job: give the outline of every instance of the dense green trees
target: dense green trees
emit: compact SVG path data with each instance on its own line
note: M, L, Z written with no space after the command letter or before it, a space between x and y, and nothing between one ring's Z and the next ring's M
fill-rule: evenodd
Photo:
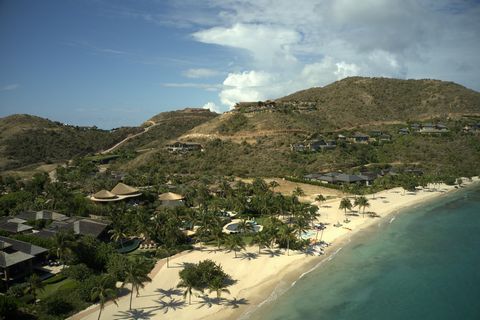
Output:
M184 298L189 298L189 304L191 304L191 297L194 291L204 292L204 290L208 288L211 292L215 291L219 300L222 292L228 292L227 287L231 281L230 276L223 271L222 267L211 260L204 260L196 264L187 264L184 269L179 272L179 275L181 280L177 286L180 288L184 288Z

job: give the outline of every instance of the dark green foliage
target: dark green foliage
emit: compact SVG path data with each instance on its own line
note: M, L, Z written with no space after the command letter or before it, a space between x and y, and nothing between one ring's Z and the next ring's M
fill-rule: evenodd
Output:
M90 236L82 236L79 240L75 242L72 249L74 256L75 261L85 264L88 268L101 272L106 270L107 263L111 255L116 254L114 248L109 244L101 242Z
M0 295L0 319L13 319L18 308L16 300L14 297L4 295Z
M24 191L13 192L5 195L0 195L0 216L12 215L26 209L25 208L25 204L33 200L33 196L31 193Z
M223 271L222 267L211 260L207 259L199 262L198 264L187 264L184 269L179 272L181 280L177 287L185 288L184 297L189 296L189 303L191 303L191 296L194 290L202 292L206 289L215 287L217 291L226 287L233 282L229 276Z
M92 289L98 286L98 284L106 277L103 275L92 275L84 280L77 289L77 291L80 297L83 301L91 302L95 302L96 300L97 299L92 299ZM116 281L113 277L110 277L110 278L106 284L108 288L115 289L115 285Z
M88 268L85 264L81 263L79 264L71 265L62 272L64 275L70 278L78 281L81 282L88 278L92 275L92 270Z
M64 293L63 295L54 295L43 300L41 304L41 309L44 314L51 315L57 317L67 315L71 312L75 310L75 307L72 302L72 298L69 294L67 297Z
M139 132L137 128L123 128L113 131L109 131L92 128L82 128L67 126L61 126L55 129L33 128L12 136L4 142L5 146L5 156L15 160L8 165L8 169L38 162L50 161L67 160L77 156L86 155L110 147L131 133Z

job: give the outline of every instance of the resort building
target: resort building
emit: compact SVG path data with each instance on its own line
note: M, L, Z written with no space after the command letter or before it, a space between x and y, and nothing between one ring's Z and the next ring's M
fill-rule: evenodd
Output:
M448 133L449 131L448 127L440 123L436 124L427 123L427 124L422 125L418 132L422 134L437 134Z
M321 182L328 184L348 184L357 183L361 184L370 185L378 176L375 174L362 173L358 175L353 175L335 172L326 173L310 174L303 177L308 180Z
M45 260L49 250L29 243L13 239L6 237L0 236L0 280L7 283L14 280L18 280L32 273L35 266L42 264Z
M30 233L33 229L33 227L28 225L24 224L26 221L18 218L12 217L4 217L0 218L0 231L3 231L12 234L17 234Z
M166 147L168 151L173 152L181 152L196 151L200 151L203 149L201 144L195 143L186 143L178 142L178 141L172 144L168 144Z
M61 232L73 232L73 234L81 236L91 236L95 238L100 239L106 238L106 232L111 222L100 220L87 218L77 217L71 217L64 221L58 221L54 222L46 228L32 234L35 236L42 238L50 238L54 237L56 233Z
M89 195L89 199L95 202L114 202L137 197L141 196L142 193L137 189L133 187L127 185L123 183L119 183L110 191L106 190L102 190L90 196Z
M368 143L370 138L369 136L361 133L356 133L351 137L352 142L357 143Z
M67 219L68 219L68 217L62 214L55 212L46 210L42 210L37 212L35 211L25 211L18 214L14 217L16 218L23 221L23 223L30 221L48 220L57 221L63 221Z
M184 204L183 199L184 201L184 196L175 193L169 192L161 194L158 197L161 202L161 206L166 207L170 207L183 206Z

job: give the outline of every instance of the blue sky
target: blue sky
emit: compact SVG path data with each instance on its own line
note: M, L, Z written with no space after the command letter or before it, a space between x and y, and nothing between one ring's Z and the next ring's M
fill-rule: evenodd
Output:
M347 76L355 75L406 78L432 78L453 81L480 91L480 6L478 1L442 0L329 0L319 1L299 0L293 5L289 0L179 0L175 1L65 0L52 1L18 0L2 0L0 6L0 117L15 113L29 113L72 124L93 125L105 128L139 124L159 112L187 107L203 107L225 112L237 101L253 101L279 97L304 88L325 85Z

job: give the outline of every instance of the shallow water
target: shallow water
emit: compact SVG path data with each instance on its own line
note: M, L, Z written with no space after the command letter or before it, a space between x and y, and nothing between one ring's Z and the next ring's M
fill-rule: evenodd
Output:
M355 320L388 319L460 319L464 320L480 319L480 188L463 190L450 195L427 205L409 210L391 219L384 220L377 230L363 233L354 239L351 244L347 245L330 261L324 262L322 266L296 281L294 286L273 302L265 305L252 315L249 319L342 319Z

